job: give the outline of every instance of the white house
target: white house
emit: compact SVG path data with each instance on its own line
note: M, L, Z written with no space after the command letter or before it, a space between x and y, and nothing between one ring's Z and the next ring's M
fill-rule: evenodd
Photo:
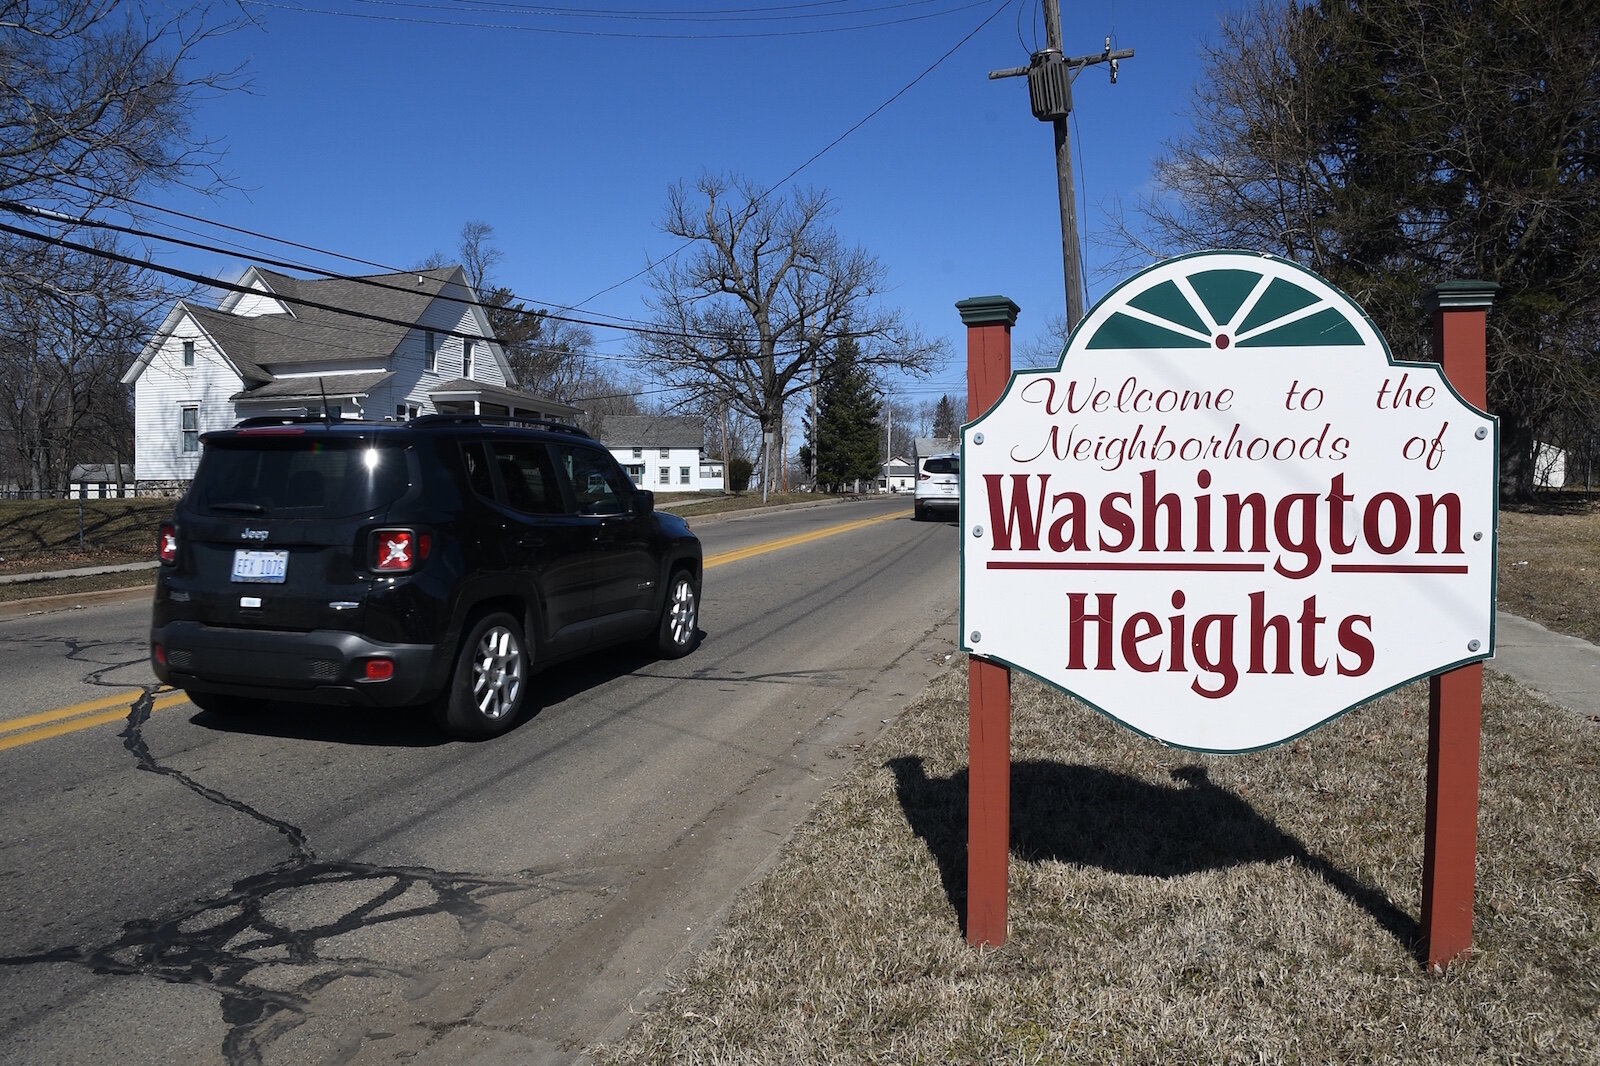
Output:
M503 351L493 337L487 315L459 266L417 272L307 280L252 266L214 309L179 300L121 381L135 388L135 464L140 492L176 490L192 478L200 454L199 435L251 416L326 412L345 419L394 419L432 413L516 414L572 421L579 409L518 390Z
M705 426L699 418L687 416L635 416L609 415L604 420L600 433L603 442L639 487L659 492L686 492L721 491L725 483L722 462L702 460Z
M896 455L883 465L878 487L880 492L908 492L915 490L916 472L914 466L902 457Z

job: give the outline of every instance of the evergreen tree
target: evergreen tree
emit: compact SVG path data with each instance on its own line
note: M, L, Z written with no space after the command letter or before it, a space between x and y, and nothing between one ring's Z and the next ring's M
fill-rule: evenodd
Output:
M1491 281L1499 287L1488 322L1488 403L1500 420L1502 497L1526 496L1532 489L1536 441L1557 441L1580 453L1592 448L1594 413L1600 409L1600 285L1600 196L1595 195L1600 169L1600 7L1580 0L1396 0L1261 1L1223 18L1220 42L1208 48L1195 97L1193 131L1174 139L1157 168L1141 231L1127 230L1130 266L1158 255L1210 247L1269 250L1316 271L1360 301L1402 359L1425 353L1430 325L1421 296L1433 283L1464 279Z
M832 359L823 370L819 383L818 412L815 442L819 485L827 491L835 491L858 480L875 481L879 473L882 431L879 415L880 396L869 369L861 363L858 346L853 338L847 337L837 342Z
M933 437L943 439L954 439L958 433L958 423L950 396L942 395L937 404L933 421Z

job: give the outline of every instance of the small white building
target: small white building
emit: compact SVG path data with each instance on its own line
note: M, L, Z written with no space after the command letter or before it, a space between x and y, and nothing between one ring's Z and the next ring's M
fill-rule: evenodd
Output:
M134 495L134 466L126 464L104 464L77 464L70 469L67 499L104 499L130 497Z
M879 481L879 492L909 492L915 489L915 467L903 457L896 456L891 458L884 466Z
M705 429L702 419L690 416L609 415L604 420L600 433L603 442L638 487L661 493L723 491L725 481L722 463L702 457Z

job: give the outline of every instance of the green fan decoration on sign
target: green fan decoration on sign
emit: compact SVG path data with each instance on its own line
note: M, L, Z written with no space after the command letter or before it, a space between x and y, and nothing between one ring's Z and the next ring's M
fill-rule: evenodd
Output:
M1086 349L1213 349L1265 347L1359 346L1364 340L1348 318L1349 310L1288 278L1261 270L1230 267L1195 272L1182 278L1159 280L1125 299L1124 307L1109 314L1087 340Z

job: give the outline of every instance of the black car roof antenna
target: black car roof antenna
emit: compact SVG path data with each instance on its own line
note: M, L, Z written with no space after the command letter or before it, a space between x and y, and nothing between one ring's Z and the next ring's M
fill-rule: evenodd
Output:
M325 388L325 381L323 377L319 375L318 377L319 393L321 394L323 423L326 425L331 425L332 420L327 400Z

